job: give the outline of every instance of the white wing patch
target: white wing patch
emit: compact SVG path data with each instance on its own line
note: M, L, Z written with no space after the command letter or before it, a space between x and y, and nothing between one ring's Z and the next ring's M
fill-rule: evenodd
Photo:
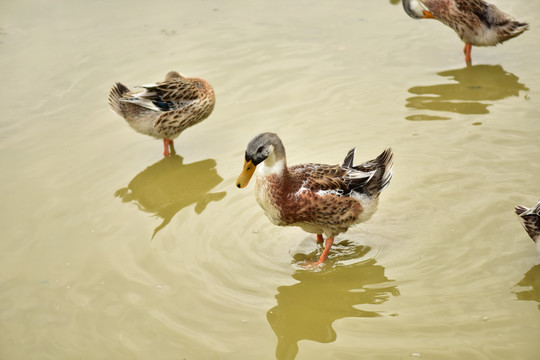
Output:
M152 87L157 85L154 84L148 85L138 86L136 87L144 88L144 90L138 93L132 95L131 97L127 98L120 99L120 101L134 104L156 112L161 112L163 111L154 104L150 99L158 94L157 93L148 89L147 87Z
M352 170L348 172L346 176L350 179L357 179L368 178L367 182L368 181L373 177L376 171L365 172Z
M343 194L343 190L339 189L340 190L335 190L331 189L333 190L320 190L316 192L316 195L321 196L329 195L333 195L342 196Z
M162 112L162 110L157 107L152 101L147 99L141 98L137 95L136 95L130 98L119 99L121 100L119 101L135 104L150 110L158 112Z
M306 182L305 181L301 188L294 194L296 197L302 194L310 191L309 189L305 187Z

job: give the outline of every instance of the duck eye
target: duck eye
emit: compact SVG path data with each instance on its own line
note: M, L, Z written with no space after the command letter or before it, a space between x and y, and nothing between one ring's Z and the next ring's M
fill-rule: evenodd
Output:
M265 147L261 146L257 149L257 153L262 153L264 149L264 148Z

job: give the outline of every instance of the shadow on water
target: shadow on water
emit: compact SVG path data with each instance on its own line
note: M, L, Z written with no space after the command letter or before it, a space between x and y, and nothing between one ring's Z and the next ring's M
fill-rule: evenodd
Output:
M539 304L538 307L540 311L540 264L538 264L529 269L522 279L515 285L521 289L513 291L516 295L518 300L531 301L535 301Z
M331 324L335 321L347 317L362 317L371 318L383 316L382 312L362 310L360 305L367 304L371 305L385 303L390 297L400 295L397 287L384 274L385 268L376 264L375 260L371 259L363 262L350 265L330 268L319 271L299 270L292 275L299 282L289 286L279 287L276 297L277 305L267 312L267 319L277 337L276 359L281 360L294 360L298 352L298 342L305 339L325 343L336 341L337 335Z
M191 204L195 204L195 213L200 214L210 202L222 200L227 192L210 193L209 191L216 186L223 180L217 173L215 160L208 159L184 165L182 156L174 155L164 158L148 167L133 178L127 186L116 191L115 196L121 198L123 202L133 202L143 211L154 214L164 220L154 231L152 238L171 221L175 214Z
M459 69L440 72L436 74L456 82L452 83L446 82L442 84L425 86L414 86L407 91L415 96L407 98L406 107L423 111L448 112L462 114L485 114L489 113L488 107L492 105L492 102L513 96L519 96L519 92L529 90L526 86L518 81L518 77L506 71L499 65L475 65ZM447 120L451 117L425 114L417 114L406 117L407 120Z

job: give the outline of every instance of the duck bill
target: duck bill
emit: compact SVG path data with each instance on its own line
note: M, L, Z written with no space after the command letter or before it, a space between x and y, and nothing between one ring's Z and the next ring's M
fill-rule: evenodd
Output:
M425 10L423 12L423 18L430 19L435 19L435 18L429 11Z
M244 188L249 182L255 171L256 167L251 160L247 161L245 159L243 169L236 182L236 186L239 188Z

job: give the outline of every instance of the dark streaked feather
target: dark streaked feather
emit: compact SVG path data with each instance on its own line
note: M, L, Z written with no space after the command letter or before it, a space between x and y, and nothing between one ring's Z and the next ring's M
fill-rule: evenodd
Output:
M123 117L125 115L124 114L121 107L120 102L124 94L128 93L130 89L126 87L126 86L119 82L117 82L112 88L109 93L108 102L112 109L118 114Z
M455 3L458 9L465 13L473 14L483 23L490 28L493 24L493 22L490 10L490 5L482 0L455 0Z
M528 234L535 242L539 240L540 236L540 200L534 207L530 209L526 207L522 206L516 206L515 211L519 218L522 225Z
M141 96L153 100L167 102L183 102L197 100L201 95L202 87L198 84L196 79L176 78L168 81L159 82L155 84L140 86L148 90Z
M381 192L388 184L391 178L392 157L393 158L391 149L387 149L375 159L356 166L352 165L355 149L351 149L347 155L343 165L304 164L290 167L289 170L294 174L302 177L302 186L313 192L324 191L334 191L342 196L350 196L352 192L364 193L369 196L374 196Z
M356 148L352 148L347 154L343 162L343 167L353 167L354 156L355 154Z

